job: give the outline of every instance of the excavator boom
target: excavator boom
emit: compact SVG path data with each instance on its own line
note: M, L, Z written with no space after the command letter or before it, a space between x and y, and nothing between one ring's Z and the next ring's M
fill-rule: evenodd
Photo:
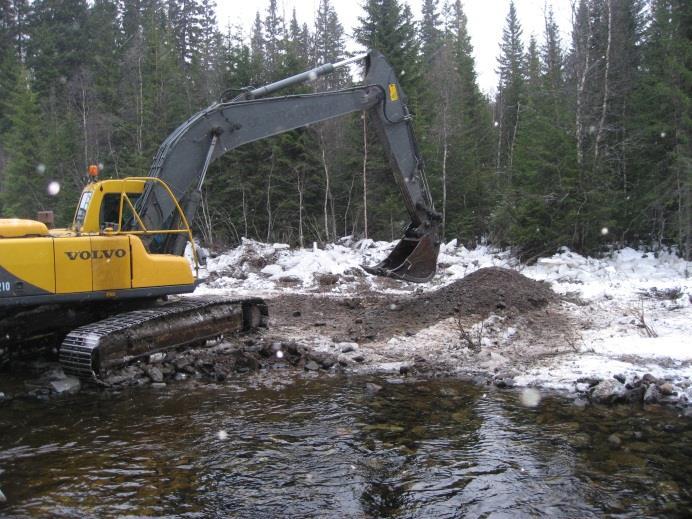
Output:
M365 267L368 272L415 282L426 282L434 275L439 247L437 232L440 216L435 211L425 177L422 160L419 154L404 94L391 67L380 53L372 51L365 55L333 65L329 64L259 88L248 90L230 101L215 103L190 118L173 132L160 146L148 175L160 178L169 186L188 220L192 221L201 200L201 190L208 167L216 159L239 146L311 124L358 111L367 111L371 116L384 147L411 221L404 236L389 257L375 267ZM366 73L363 85L342 90L310 94L275 97L263 97L284 88L314 79L358 59L365 59ZM149 185L138 202L140 213L147 228L178 229L180 223L174 205L156 184ZM185 236L172 234L158 244L149 244L158 252L181 255L185 249Z

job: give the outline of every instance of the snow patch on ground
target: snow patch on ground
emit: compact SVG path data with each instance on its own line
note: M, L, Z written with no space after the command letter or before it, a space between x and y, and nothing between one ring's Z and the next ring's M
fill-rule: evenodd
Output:
M577 325L577 339L570 346L532 366L524 366L514 379L517 384L572 390L585 377L608 378L614 375L644 373L675 381L692 380L692 264L668 252L651 253L624 248L601 258L584 257L565 248L552 257L539 259L534 265L524 266L508 252L481 246L470 250L454 241L441 245L438 272L432 281L423 285L400 282L368 276L359 266L363 264L372 265L385 258L396 243L367 240L356 241L348 237L328 246L293 249L284 244L264 244L245 239L238 248L210 259L202 273L203 281L195 294L222 294L267 296L288 291L340 295L357 295L365 290L385 294L402 294L433 290L459 279L481 268L494 266L516 269L529 278L548 282L555 292L566 298L565 310ZM459 346L458 329L451 320L441 322L410 337L393 338L381 352L379 362L389 369L397 363L405 362L421 351L457 358L460 363L472 360ZM482 337L484 350L474 361L487 367L503 367L503 349L532 339L523 335L512 322L504 324L496 319L494 333ZM324 275L334 278L325 284Z

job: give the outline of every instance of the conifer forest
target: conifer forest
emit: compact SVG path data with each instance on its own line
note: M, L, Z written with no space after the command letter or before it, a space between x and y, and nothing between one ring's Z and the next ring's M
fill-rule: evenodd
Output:
M481 242L512 248L526 260L553 253L562 246L593 255L614 246L672 248L692 260L692 3L688 0L573 0L572 28L561 33L548 4L543 34L525 36L513 3L504 15L503 35L497 46L498 85L492 97L480 91L463 2L459 0L425 0L418 14L403 0L364 0L357 27L343 27L332 0L320 0L314 23L283 15L275 0L262 0L252 27L218 27L213 0L0 0L0 216L34 218L39 210L54 210L57 226L70 225L89 164L102 165L102 178L146 175L159 143L189 116L237 88L262 85L347 56L349 37L364 49L379 49L396 69L408 99L436 208L443 216L442 238L471 246ZM332 241L347 235L389 240L398 238L409 220L380 145L366 114L354 114L246 145L215 162L209 172L195 226L197 236L209 247L228 247L244 237L302 245ZM360 80L345 70L284 92L290 94L345 88Z

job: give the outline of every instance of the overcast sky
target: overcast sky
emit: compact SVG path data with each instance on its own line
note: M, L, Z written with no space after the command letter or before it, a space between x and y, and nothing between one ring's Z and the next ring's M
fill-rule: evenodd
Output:
M468 19L468 25L473 47L480 87L486 92L490 93L496 89L497 77L495 72L502 30L509 7L510 0L462 0L462 4ZM514 0L522 27L525 42L533 32L541 43L544 31L544 8L551 4L562 33L563 47L569 43L568 39L571 22L571 0ZM257 10L263 19L270 0L217 0L217 14L219 25L223 28L229 24L242 26L248 34ZM278 5L286 20L290 19L294 7L300 24L307 23L312 28L319 0L278 0ZM358 17L363 15L364 0L332 0L345 31L350 35L353 28L358 25ZM415 17L420 20L420 15L422 0L408 0ZM358 50L352 41L349 45L349 50ZM442 5L444 0L440 0L438 5Z

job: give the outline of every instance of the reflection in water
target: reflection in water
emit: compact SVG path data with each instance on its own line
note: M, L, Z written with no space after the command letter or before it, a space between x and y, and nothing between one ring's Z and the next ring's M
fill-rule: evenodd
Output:
M407 382L378 380L381 391L366 391L364 378L301 379L280 385L270 374L238 381L239 386L177 385L160 392L149 389L116 394L85 393L47 403L15 401L0 407L0 485L9 502L0 506L0 516L55 515L64 517L138 515L154 516L223 517L481 517L643 515L683 515L690 505L692 423L667 411L643 413L634 408L578 408L558 398L546 397L533 409L521 404L518 392L492 390L449 380Z

